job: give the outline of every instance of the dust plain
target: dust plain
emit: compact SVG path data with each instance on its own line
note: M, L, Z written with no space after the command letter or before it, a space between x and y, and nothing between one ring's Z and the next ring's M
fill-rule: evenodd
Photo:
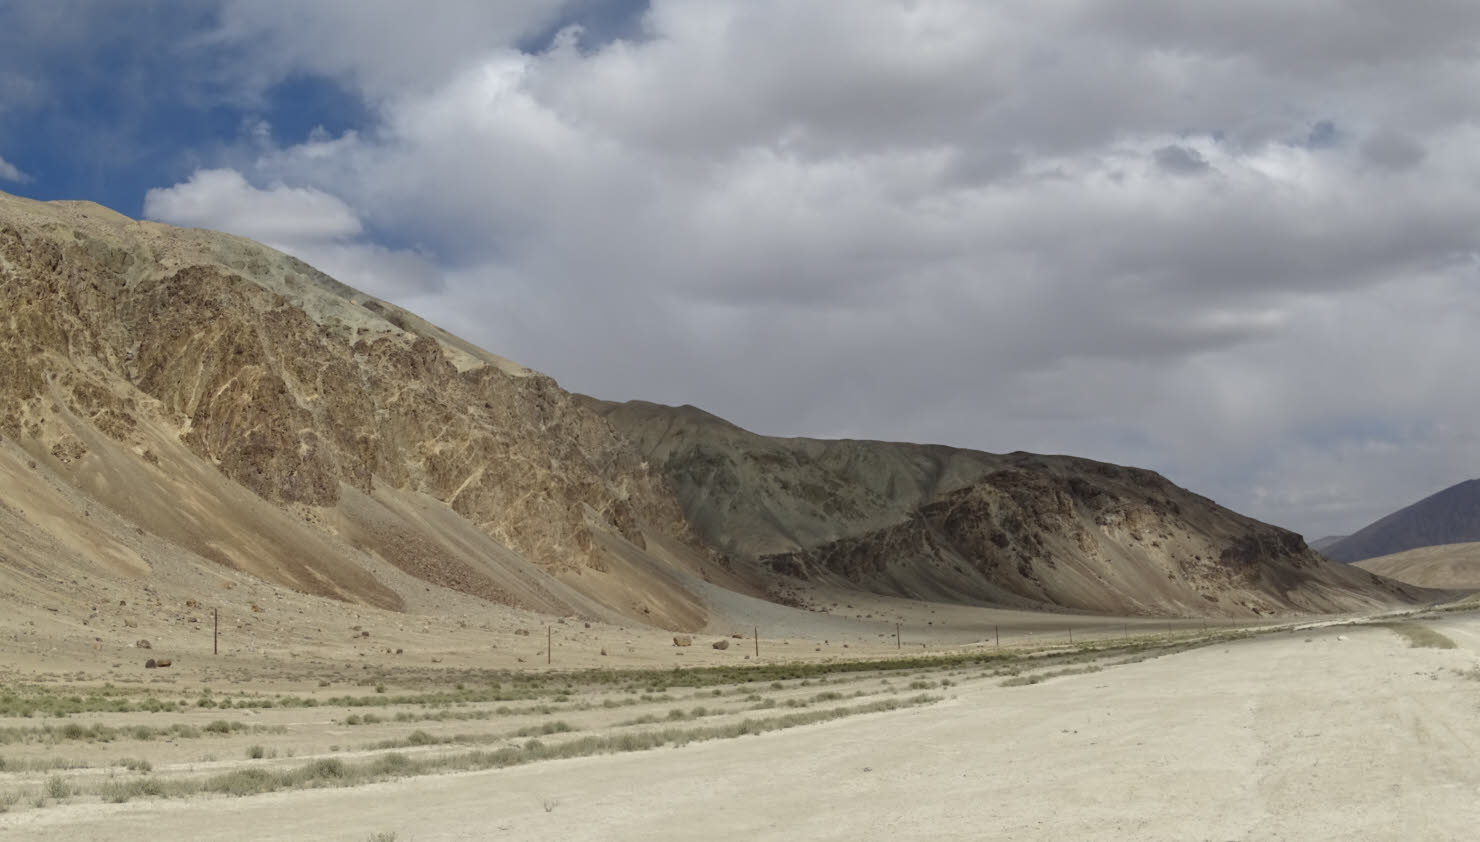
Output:
M186 654L170 669L144 672L103 652L64 638L39 655L12 648L3 661L9 698L126 698L132 710L1 716L0 831L46 839L722 839L1328 839L1467 838L1480 816L1480 739L1480 615L1462 612L1410 618L1455 642L1455 649L1415 648L1389 628L1366 624L1202 631L1186 623L1169 631L1149 622L1117 634L1110 618L1079 618L1080 629L1098 631L1072 645L1027 628L999 653L994 644L950 627L954 608L917 606L918 655L850 616L819 615L817 631L852 630L849 637L763 639L760 659L751 640L709 631L682 648L661 632L551 620L545 640L537 617L506 616L482 630L457 617L419 618L321 604L313 622L332 628L358 611L366 638L346 627L316 644L208 655L197 631L163 645ZM107 786L138 779L189 785L253 768L268 776L329 761L351 772L396 754L418 772L309 783L241 798L215 791L109 802ZM458 764L475 753L545 751L586 738L609 741L598 753L464 772ZM566 640L551 653L573 662L563 668L535 662L558 632ZM851 660L907 658L893 669L848 667ZM853 614L878 614L891 606L853 603ZM179 731L136 740L139 727ZM174 704L167 710L143 709L149 698ZM819 720L782 729L787 717Z

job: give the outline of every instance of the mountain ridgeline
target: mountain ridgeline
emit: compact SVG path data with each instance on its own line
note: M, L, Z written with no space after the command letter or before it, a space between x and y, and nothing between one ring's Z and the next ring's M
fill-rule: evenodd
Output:
M1426 594L1315 556L1296 535L1232 513L1147 471L1064 457L988 454L939 446L762 438L695 409L607 403L569 394L547 377L475 346L267 247L230 235L138 222L88 203L40 203L0 195L0 586L37 597L80 577L209 577L227 567L297 591L394 610L417 611L423 593L438 587L493 604L677 629L705 628L716 589L804 604L819 586L972 604L1148 614L1237 615L1346 610L1422 601Z

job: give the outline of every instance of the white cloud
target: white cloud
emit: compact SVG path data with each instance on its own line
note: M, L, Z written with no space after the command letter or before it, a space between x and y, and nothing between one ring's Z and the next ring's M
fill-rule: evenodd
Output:
M189 180L169 188L151 189L145 197L144 212L146 216L178 225L219 229L268 242L349 238L359 234L363 228L355 211L338 198L313 188L295 188L277 184L265 190L252 187L241 174L233 170L197 170Z
M342 281L379 297L397 297L438 288L440 274L426 259L412 252L393 250L357 239L364 229L357 213L341 200L318 189L289 187L279 183L262 190L253 186L236 170L197 170L189 180L169 188L151 189L144 200L145 217L183 226L214 229L252 238L304 260Z
M653 0L639 39L583 48L567 37L539 56L520 53L513 44L553 18L554 6L451 3L446 21L403 6L323 3L301 21L274 4L229 4L220 37L260 41L267 64L348 78L378 110L379 124L364 131L251 154L241 173L206 173L156 194L160 215L306 245L471 339L599 395L696 403L763 432L909 438L1002 450L1039 449L1145 464L1239 509L1313 533L1350 531L1369 515L1457 480L1480 453L1454 422L1480 411L1463 387L1480 310L1475 274L1480 72L1480 16L1469 5L1433 0L1392 12L1375 4L1243 3L1236 16L1173 2L1123 8L1080 2ZM363 226L439 255L439 269L415 258L397 286L361 232Z
M29 182L31 178L0 156L0 180L13 181L11 182L24 183Z

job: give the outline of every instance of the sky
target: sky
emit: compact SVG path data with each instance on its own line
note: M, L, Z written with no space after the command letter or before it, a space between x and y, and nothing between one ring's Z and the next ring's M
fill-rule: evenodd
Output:
M935 442L986 450L1065 453L1150 468L1233 509L1314 537L1343 533L1480 471L1480 393L1473 373L1480 312L1480 5L1469 0L1243 0L1239 3L935 0L314 0L0 0L0 190L40 199L91 199L130 215L255 237L590 395L697 405L759 433Z

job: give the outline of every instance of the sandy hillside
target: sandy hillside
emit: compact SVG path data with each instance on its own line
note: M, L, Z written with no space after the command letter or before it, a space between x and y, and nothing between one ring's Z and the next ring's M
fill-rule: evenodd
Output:
M1423 547L1357 562L1354 566L1395 580L1423 587L1464 590L1469 589L1480 589L1480 543L1470 542Z

